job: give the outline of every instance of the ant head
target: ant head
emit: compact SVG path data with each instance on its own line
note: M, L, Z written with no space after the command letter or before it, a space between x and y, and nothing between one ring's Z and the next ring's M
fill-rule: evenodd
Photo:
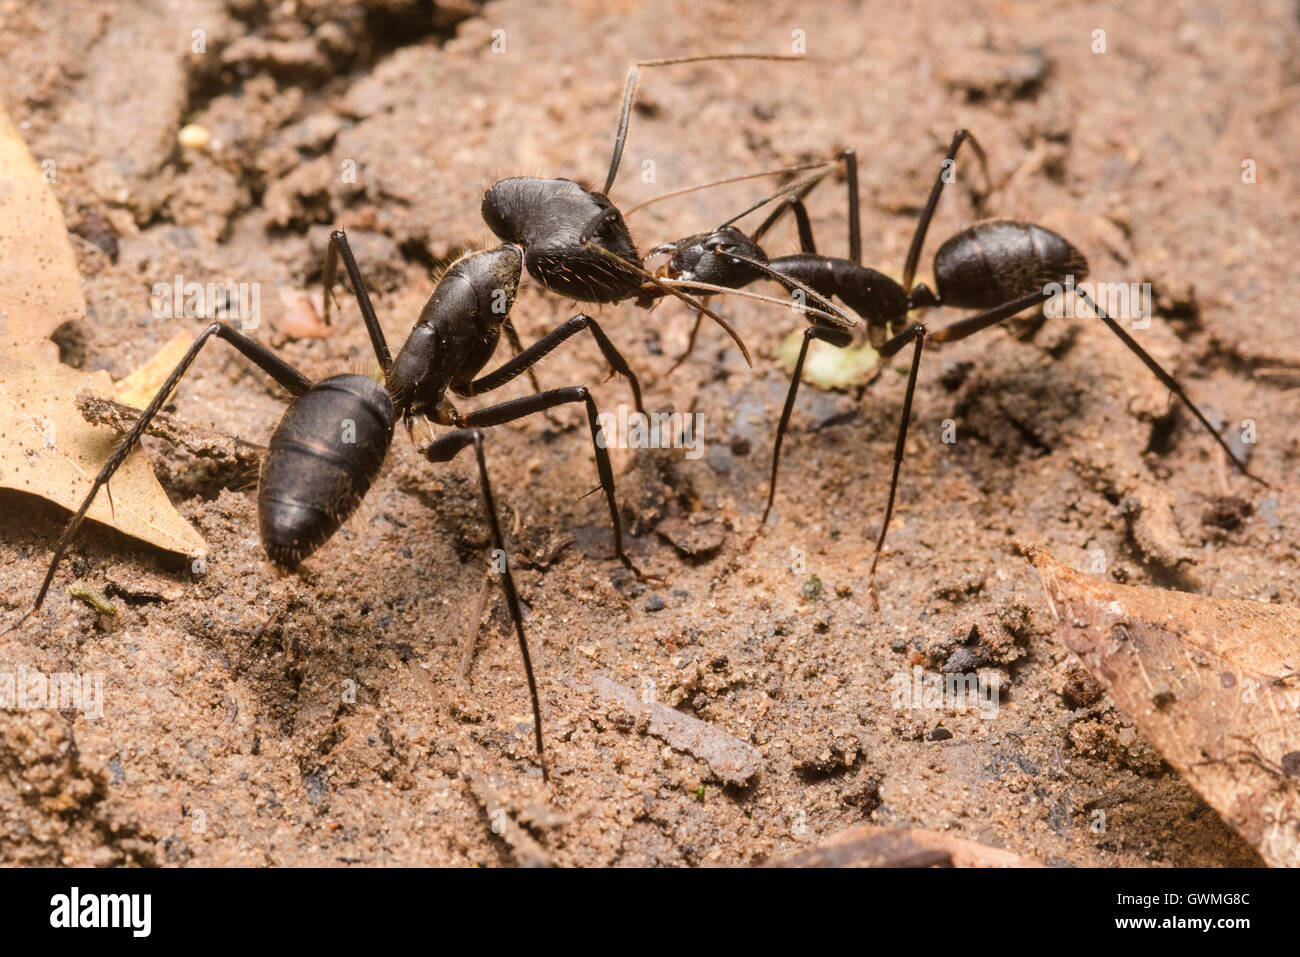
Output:
M610 205L608 200L567 179L547 179L525 176L508 178L497 182L485 192L481 206L481 213L486 224L501 240L527 247L536 244L547 244L559 234L577 233L595 216Z
M757 243L734 226L726 226L711 233L695 235L654 249L650 255L672 253L667 268L668 275L679 280L703 282L734 288L739 288L762 277L761 273L748 264L735 259L732 255L767 263L767 254Z
M481 213L487 225L502 240L508 242L523 242L529 232L528 228L541 193L541 186L544 181L531 177L514 177L497 182L485 192L481 206Z

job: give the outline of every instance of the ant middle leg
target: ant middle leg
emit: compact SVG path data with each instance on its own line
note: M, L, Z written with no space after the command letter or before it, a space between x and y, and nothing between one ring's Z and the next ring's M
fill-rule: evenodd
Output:
M497 513L483 449L485 435L480 429L469 428L457 430L440 437L421 450L421 454L432 463L449 462L461 451L472 444L475 450L483 500L496 555L500 560L499 571L503 592L519 643L532 705L537 754L544 780L550 780L544 750L539 698L532 662L524 629L521 605L511 571L511 567Z
M392 363L391 353L346 235L342 230L334 230L330 235L326 257L322 272L322 281L324 285L324 305L323 322L328 326L330 322L330 306L337 267L337 258L341 256L377 359L383 372L387 373Z
M590 331L613 373L625 376L632 391L637 411L645 415L641 389L638 378L625 359L595 320L583 313L578 313L563 324L491 372L481 376L458 388L453 383L453 388L459 395L472 396L495 390L511 381L523 372L528 371L562 343L583 330Z
M569 403L583 403L586 410L600 484L606 499L611 520L616 554L621 563L640 579L647 578L625 552L621 523L616 497L613 471L603 430L599 421L599 412L589 390L584 385L551 390L535 395L522 397L464 414L455 413L455 425L465 428L498 426Z

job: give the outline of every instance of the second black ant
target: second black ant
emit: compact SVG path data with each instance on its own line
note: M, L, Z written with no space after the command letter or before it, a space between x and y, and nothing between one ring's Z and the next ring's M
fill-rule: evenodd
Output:
M1003 220L980 222L947 239L936 252L933 265L935 288L913 284L928 227L961 145L970 143L987 175L984 151L966 130L956 131L912 237L900 282L862 264L856 156L852 150L842 151L848 189L849 259L818 254L803 199L827 175L823 173L784 188L713 230L658 247L651 254L671 254L663 276L683 286L721 294L764 279L774 280L797 294L806 286L817 292L822 311L805 310L810 321L797 357L775 438L768 495L760 526L766 523L774 501L782 442L791 417L810 343L816 339L841 348L851 343L855 318L835 308L832 322L826 315L827 299L838 298L866 322L870 341L884 360L912 344L913 351L896 440L889 493L869 575L874 578L894 507L922 351L926 338L937 343L958 341L1057 297L1062 289L1085 278L1089 267L1083 254L1061 235L1036 224ZM1075 294L1195 416L1244 475L1261 484L1172 376L1086 293L1076 287ZM770 258L758 242L787 209L795 216L801 244L800 253ZM909 312L937 306L982 310L931 334L923 323L908 321ZM781 196L784 202L749 237L732 224L745 215Z

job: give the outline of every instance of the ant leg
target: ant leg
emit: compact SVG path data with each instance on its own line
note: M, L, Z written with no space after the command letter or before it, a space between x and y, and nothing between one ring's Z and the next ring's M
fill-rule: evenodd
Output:
M31 609L5 632L16 628L39 610L51 585L57 568L75 536L99 490L107 484L137 444L193 362L205 343L215 335L231 344L296 398L311 388L311 381L260 343L224 323L213 323L201 332L115 449L96 477L91 489L69 522L57 545L45 577Z
M773 505L778 474L780 453L784 438L796 399L809 346L814 339L827 342L839 348L843 348L852 342L852 334L846 330L834 327L813 325L805 328L803 341L795 364L792 377L778 427L774 444L768 497L759 527L765 524Z
M614 373L622 375L628 380L638 413L645 413L639 380L624 358L595 320L583 313L579 313L495 370L472 381L462 390L457 390L457 394L471 396L494 390L504 385L526 370L531 372L532 367L566 340L585 329L590 331Z
M904 453L918 371L927 330L923 324L918 323L911 326L881 346L878 351L881 359L891 358L910 341L914 341L915 345L903 402L894 456L892 476L885 513L874 553L869 575L869 590L874 608L878 610L879 606L874 583L874 577L892 515Z
M792 211L796 218L802 252L816 254L815 242L812 235L811 222L802 199L811 190L811 186L800 194L792 195L774 209L772 213L759 225L750 238L756 243L777 223L787 210Z
M630 68L627 76L612 160L602 192L607 197L616 179L627 135L631 111L638 83L640 69L687 63L728 60L804 60L805 56L798 54L766 54L729 53L698 55L636 62Z
M694 349L704 318L704 312L697 312L695 321L690 334L686 348L667 371L666 376L671 376L682 363L687 359ZM707 305L712 297L707 295L701 297L701 302Z
M1099 308L1089 295L1076 289L1076 295L1084 301L1108 327L1142 362L1160 381L1177 396L1216 441L1236 467L1242 474L1267 488L1271 487L1266 481L1253 474L1244 462L1239 459L1228 444L1197 407L1176 380L1115 321Z
M518 333L511 319L507 317L503 323L503 330L514 354L517 356L524 350ZM539 394L542 390L535 371L530 365L526 372L534 392Z
M801 199L793 197L786 201L786 205L792 210L796 220L796 225L800 241L801 251L808 254L817 255L817 251L812 229L811 220L805 205Z
M852 148L845 148L841 154L845 164L848 189L848 240L850 260L860 265L862 256L860 222L858 175L856 153Z
M982 148L971 134L962 128L955 132L949 149L930 193L925 207L918 222L907 256L904 268L902 285L905 291L910 292L926 234L944 186L955 174L950 171L954 168L956 154L963 143L969 141L972 149L976 151L986 183L988 179L986 156Z
M330 235L325 263L322 272L322 280L324 284L324 324L330 325L330 307L336 271L336 258L341 255L374 350L382 370L387 374L392 362L390 350L345 234L342 230L335 230Z
M803 201L822 180L829 174L829 170L812 178L793 192L783 205L777 207L756 230L751 238L757 243L788 209L795 215L803 252L813 254L817 252L812 236L811 224ZM848 236L849 258L857 264L861 264L860 205L856 152L851 148L845 148L836 159L844 161L848 194ZM760 206L779 195L778 193L760 202Z
M930 338L937 343L958 341L983 330L1040 303L1045 302L1053 297L1054 293L1048 292L1036 292L958 321L933 333Z
M1224 450L1232 462L1245 476L1266 487L1270 487L1266 481L1251 473L1246 465L1239 460L1229 445L1200 411L1176 380L1117 323L1097 306L1090 296L1076 288L1075 295L1088 305L1129 350L1133 352L1167 389L1173 392ZM1033 294L956 322L934 333L932 339L936 342L958 341L982 330L1029 307L1052 298L1055 293L1044 292Z
M440 437L421 450L421 454L432 463L448 462L471 443L475 450L485 511L488 521L495 551L493 558L499 560L502 587L520 646L532 705L537 754L544 780L549 781L549 772L544 753L539 697L531 658L524 629L521 605L511 571L492 491L483 448L485 434L477 429L462 429Z
M551 390L538 395L521 397L459 416L456 425L468 428L497 426L568 403L581 402L585 404L601 487L605 495L611 519L616 553L621 563L641 579L645 577L624 550L621 524L615 494L615 483L604 433L599 421L599 413L588 389L584 385Z

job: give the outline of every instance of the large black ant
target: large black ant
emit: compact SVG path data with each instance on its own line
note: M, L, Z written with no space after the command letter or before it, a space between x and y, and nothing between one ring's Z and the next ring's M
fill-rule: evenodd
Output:
M327 323L338 258L342 258L384 381L356 374L336 375L315 383L255 340L223 322L204 328L111 455L61 537L31 609L7 631L23 623L41 608L59 565L93 501L134 448L203 347L214 336L229 343L288 391L291 401L270 440L261 469L258 494L259 534L269 560L280 569L293 570L322 546L353 513L379 473L400 418L409 426L418 415L456 430L431 441L419 451L431 463L447 462L473 444L484 502L507 603L521 649L531 698L538 759L546 776L539 699L520 608L493 499L480 431L569 403L585 405L600 482L612 521L615 554L628 569L643 577L624 549L612 467L603 441L597 408L586 386L553 389L461 415L446 397L448 391L467 398L503 387L578 332L589 329L612 369L628 379L638 412L645 412L638 378L597 323L581 312L525 350L509 318L524 267L547 287L584 302L615 302L641 295L643 283L682 298L718 321L745 350L734 330L702 304L650 276L642 266L621 215L606 196L618 171L640 67L720 59L795 59L799 57L729 54L639 62L629 72L612 163L604 190L600 194L563 179L513 178L494 185L484 198L483 212L490 226L506 241L497 247L465 254L443 273L398 355L393 358L344 231L331 233L323 273ZM493 371L481 376L505 332L517 354Z
M586 386L559 388L462 414L447 399L448 390L460 396L476 396L507 384L579 328L591 328L613 368L630 379L639 404L640 392L634 374L596 326L580 315L486 375L478 375L493 355L516 291L524 252L513 244L462 256L441 278L400 352L393 358L363 282L350 257L345 258L371 343L384 376L383 383L359 374L335 375L315 383L255 340L227 324L215 322L202 331L108 459L60 539L33 606L13 628L41 609L57 568L99 490L108 483L149 426L205 344L214 336L231 344L287 391L292 400L269 442L261 468L258 491L259 534L267 556L278 569L293 570L325 543L355 510L379 473L392 441L397 421L419 415L456 428L418 450L431 463L445 463L473 444L484 503L506 600L522 653L532 703L537 750L545 774L539 700L518 598L495 507L483 448L485 427L501 425L566 403L582 403L586 408L599 477L612 520L615 552L626 567L638 571L624 549L610 457L600 440L599 412ZM346 251L346 240L339 232L336 244Z
M1053 298L1088 274L1085 256L1063 237L1039 225L1002 220L980 222L947 239L936 252L933 265L935 289L912 284L929 225L962 143L970 143L987 175L985 153L968 131L957 130L914 232L900 282L862 265L856 156L851 149L842 151L848 189L849 259L818 255L803 198L827 175L827 171L786 187L745 210L710 233L696 235L655 248L650 254L672 254L662 274L685 287L723 294L762 279L779 281L796 295L805 287L817 291L820 310L805 309L811 325L805 330L775 438L768 495L760 526L765 524L774 502L781 447L798 391L809 346L817 339L841 348L851 343L854 318L833 307L834 317L826 316L827 300L836 296L866 322L870 341L884 360L912 344L913 352L895 447L891 485L869 575L874 578L894 506L923 344L927 338L939 343L961 340ZM1197 418L1243 474L1262 485L1170 374L1082 290L1075 288L1076 295ZM787 209L795 215L802 252L770 259L758 241ZM923 323L907 321L910 311L941 306L983 310L931 334ZM781 196L786 198L749 237L732 224L743 216ZM647 298L657 298L657 290L647 290Z

